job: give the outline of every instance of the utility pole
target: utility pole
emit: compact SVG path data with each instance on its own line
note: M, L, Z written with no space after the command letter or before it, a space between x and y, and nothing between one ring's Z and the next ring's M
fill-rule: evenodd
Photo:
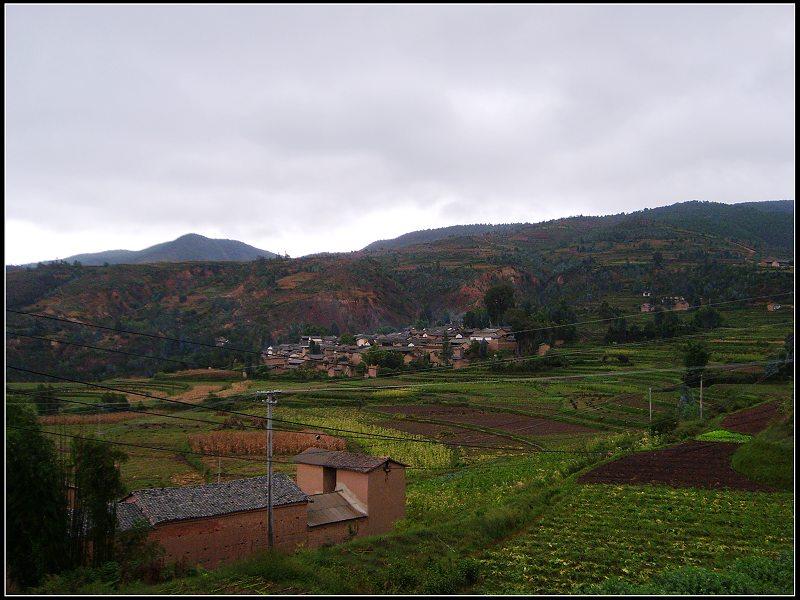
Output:
M268 476L267 493L268 515L267 534L268 532L268 548L271 550L274 546L273 513L272 498L272 481L273 477L272 466L272 452L273 446L272 423L272 407L278 403L274 396L281 392L278 390L270 391L256 391L256 397L262 396L266 398L262 400L267 406L267 456Z
M700 378L700 382L699 403L699 407L700 419L702 422L703 418L703 377L701 374Z
M652 422L652 387L649 387L648 395L649 403L649 422L653 423Z

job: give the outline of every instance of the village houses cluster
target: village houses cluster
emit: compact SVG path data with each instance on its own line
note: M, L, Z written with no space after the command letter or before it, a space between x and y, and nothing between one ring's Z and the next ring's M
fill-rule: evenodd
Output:
M302 368L324 372L331 377L339 376L352 377L357 376L374 377L378 375L379 365L367 364L366 354L373 349L395 352L401 356L404 366L416 361L428 363L433 366L450 365L454 368L462 368L468 365L473 357L470 349L483 345L487 352L496 353L502 351L517 353L517 341L509 328L466 329L455 325L420 329L410 327L399 332L384 334L356 334L353 345L342 344L337 336L303 336L299 342L271 346L262 352L262 362L273 372L279 374Z
M662 298L660 304L663 308L679 311L684 311L689 310L690 305L683 296L672 296ZM640 308L641 312L654 312L658 305L652 300L642 304ZM652 298L652 293L649 291L644 291L641 296L648 298Z

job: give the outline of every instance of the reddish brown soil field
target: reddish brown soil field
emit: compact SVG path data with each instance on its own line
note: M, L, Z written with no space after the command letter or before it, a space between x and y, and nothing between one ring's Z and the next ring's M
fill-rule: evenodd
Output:
M401 413L415 417L436 419L496 429L519 435L548 435L568 433L592 433L596 431L590 428L579 425L530 416L511 413L485 411L480 409L465 407L433 405L428 406L420 405L378 407L384 413Z
M743 410L725 417L721 424L723 429L744 434L754 434L766 429L769 424L779 418L779 407L778 402L773 401L748 409Z
M436 440L449 445L457 445L464 444L485 446L522 447L520 443L504 437L478 431L474 431L445 426L436 424L404 420L392 420L381 424L384 426L408 433L420 435Z
M578 482L585 483L629 484L665 484L674 487L694 487L712 489L720 488L753 491L771 491L771 488L754 482L733 470L731 466L731 456L740 445L734 443L690 441L676 446L653 451L635 453L599 467L581 476Z

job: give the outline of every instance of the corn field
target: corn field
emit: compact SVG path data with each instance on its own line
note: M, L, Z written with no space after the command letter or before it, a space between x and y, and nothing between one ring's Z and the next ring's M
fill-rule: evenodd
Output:
M137 418L141 418L142 414L134 412L116 412L112 413L84 414L75 414L71 415L67 414L39 416L38 420L42 425L61 425L100 424L116 423Z
M241 455L264 455L266 451L266 433L255 431L238 431L222 430L205 433L189 435L189 446L196 452ZM344 439L311 431L295 432L275 431L273 435L273 450L275 454L296 454L313 447L329 450L345 450L346 443Z

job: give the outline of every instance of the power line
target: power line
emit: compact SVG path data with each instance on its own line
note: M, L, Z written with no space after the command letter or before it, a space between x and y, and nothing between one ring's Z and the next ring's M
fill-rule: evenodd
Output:
M76 325L132 335L136 335L151 338L190 344L210 348L260 355L262 351L256 351L227 346L220 346L192 340L142 332L138 332L124 329L106 326L88 322L47 315L16 310L6 308L7 312Z
M59 433L42 429L29 428L12 425L6 425L8 428L36 433L40 433L65 438L88 440L95 441L101 443L165 452L173 454L193 455L197 456L213 458L224 458L248 462L260 465L264 465L263 460L251 459L223 454L212 454L197 452L189 450L182 450L124 442L82 436L78 436L73 434ZM442 470L444 468L415 466L410 465L405 467L388 467L391 469L400 469L405 468L435 470ZM274 463L293 465L298 464L293 461L282 461L273 459ZM321 449L321 453L326 451ZM519 451L519 448L513 450Z
M428 443L440 445L456 445L462 447L472 447L484 449L507 450L519 451L519 448L481 445L457 444L448 444L433 440L398 437L333 427L277 418L273 418L274 421L307 427L328 430L343 433L356 434L351 436L341 435L341 437L349 437L357 440L360 435L360 439L396 441L411 443ZM7 367L12 369L30 373L101 388L107 390L126 393L198 408L193 404L185 402L138 392L128 391L120 389L63 377L51 374L39 372L9 365ZM250 418L264 419L259 415L216 408L217 412L223 412ZM534 443L520 441L532 446L532 451L543 452L550 452ZM310 432L300 432L293 430L280 430L295 433L307 433L312 436L317 434ZM246 427L260 430L259 426L244 426ZM158 413L148 413L158 416L169 416ZM205 421L217 425L221 425L224 423ZM147 412L145 411L131 409L131 412ZM173 416L172 418L185 418L183 417ZM188 418L188 420L197 420Z
M624 371L609 371L601 373L587 373L571 375L536 377L517 377L498 379L481 379L477 380L432 382L426 383L414 383L382 386L362 387L352 386L345 389L352 391L373 391L397 389L425 388L444 385L471 385L500 383L510 381L515 382L530 383L565 380L601 377L618 377L663 372L679 372L685 370L702 369L698 367L677 367L675 368L659 368ZM315 393L329 391L341 391L343 387L329 387L325 388L290 389L283 392L292 394ZM708 365L702 368L707 369L716 369L740 366L755 366L772 362L773 361L754 361L745 363L731 363L716 365Z
M133 391L128 391L101 385L8 365L8 368L20 371L114 391L120 391L126 393L197 408L195 404ZM663 368L633 371L600 373L532 378L517 378L513 381L542 381L610 376L614 377L645 373L682 371L682 368ZM316 425L283 419L273 419L276 421L303 426L368 436L374 439L383 439L401 441L408 441L408 438L402 438L391 436L385 436L332 427ZM750 366L768 363L773 361L758 361L747 363L732 363L702 367L690 367L685 370L715 369L740 366ZM261 418L260 416L226 409L215 409L221 412L252 418ZM403 386L382 386L372 389L391 389L419 387L419 385L410 384ZM496 383L504 380L481 380L468 383ZM301 393L321 390L294 390L286 393ZM541 448L535 451L544 452L564 452ZM452 385L454 382L438 382L439 384ZM420 442L441 443L428 440L419 440ZM428 383L423 386L429 387L438 383ZM498 448L494 449L512 450L512 448ZM486 445L474 446L486 449ZM359 388L364 392L370 388ZM458 446L469 447L465 443ZM453 425L459 424L447 422Z
M6 308L6 311L16 314L99 329L132 335L137 335L155 339L159 339L230 351L261 355L261 351L257 351L227 346L220 346L197 341L143 332L139 332L82 321ZM622 318L636 317L651 314L639 312L627 315L622 315L613 317L560 324L555 324L545 327L516 330L511 330L509 334L523 333L527 332L547 330L571 326L616 320ZM793 291L774 294L757 296L713 303L694 305L687 308L698 308L704 306L716 306L759 299L779 297L793 294ZM673 312L679 309L665 309L661 312Z
M600 350L607 352L621 348L636 347L661 343L666 344L676 340L692 338L743 330L752 331L754 327L743 327L741 328L722 328L722 331L713 330L664 338L620 343L612 346L601 346L595 349L566 348L562 350L555 349L548 352L545 356L549 357L553 356L566 357L595 354ZM528 355L477 363L458 369L454 369L449 365L442 365L416 369L412 371L391 370L382 372L375 378L383 378L408 376L412 377L418 374L436 371L445 372L455 372L462 373L466 371L491 368L493 365L520 362L537 359L537 355ZM780 321L780 322L764 324L755 327L759 328L773 327L791 323L791 321ZM351 380L342 380L338 382L340 389L346 389L346 383L351 383ZM386 351L392 351L392 347L386 347Z
M143 354L95 346L62 340L13 332L7 332L7 334L16 337L21 337L45 341L97 350L114 353L154 360L170 362L186 366L194 366L198 368L206 368L196 363L189 361L174 359L158 356Z
M656 314L654 313L639 312L630 314L606 318L583 321L579 321L563 324L556 324L546 327L518 330L509 332L512 334L546 330L584 324L612 321L622 318L628 318ZM692 305L684 309L663 309L659 312L682 312L694 308L701 308L707 306L717 306L746 301L785 296L794 294L794 292L783 292L781 293L744 298L733 300L702 304Z

